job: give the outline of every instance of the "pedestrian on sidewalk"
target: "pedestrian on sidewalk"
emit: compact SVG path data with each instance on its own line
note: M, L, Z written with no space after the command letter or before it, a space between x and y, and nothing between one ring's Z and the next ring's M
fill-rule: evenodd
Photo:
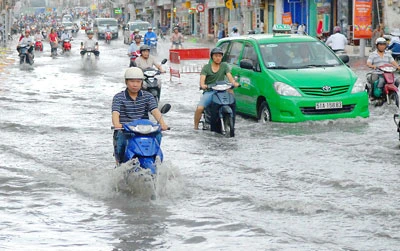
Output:
M373 31L372 36L372 47L371 51L373 51L377 49L376 44L376 42L377 38L382 37L383 37L384 33L383 29L383 25L382 24L378 24L380 25L377 25L375 30Z

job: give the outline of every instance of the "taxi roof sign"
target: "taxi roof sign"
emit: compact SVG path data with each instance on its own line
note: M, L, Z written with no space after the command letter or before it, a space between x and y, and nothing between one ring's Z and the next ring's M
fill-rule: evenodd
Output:
M273 32L274 34L277 33L289 34L291 32L291 28L290 25L284 24L274 24L273 28Z

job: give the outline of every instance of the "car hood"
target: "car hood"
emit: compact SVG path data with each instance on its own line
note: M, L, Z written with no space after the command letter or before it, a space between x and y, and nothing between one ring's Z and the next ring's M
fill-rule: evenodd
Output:
M340 65L342 66L328 67L315 67L311 68L289 69L270 69L271 76L276 80L274 81L282 82L290 85L294 87L318 87L327 85L331 86L335 86L350 85L354 83L357 78L356 74L350 70L346 65Z

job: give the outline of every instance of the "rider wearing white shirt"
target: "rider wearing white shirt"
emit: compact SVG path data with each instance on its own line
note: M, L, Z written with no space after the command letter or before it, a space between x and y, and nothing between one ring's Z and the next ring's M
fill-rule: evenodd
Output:
M335 26L334 29L335 34L332 35L327 39L326 44L327 45L331 47L334 52L341 50L345 50L345 48L347 44L347 39L344 35L340 33L341 30L339 26Z
M41 35L40 30L37 30L35 35L34 36L34 41L42 41L44 38L42 34Z

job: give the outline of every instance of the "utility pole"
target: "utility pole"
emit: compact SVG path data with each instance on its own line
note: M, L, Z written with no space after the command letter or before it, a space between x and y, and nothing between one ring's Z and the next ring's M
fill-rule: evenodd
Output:
M172 0L171 3L172 3L171 8L171 14L170 27L171 31L170 29L170 34L174 33L173 32L173 25L174 15L174 11L175 1L177 0Z

